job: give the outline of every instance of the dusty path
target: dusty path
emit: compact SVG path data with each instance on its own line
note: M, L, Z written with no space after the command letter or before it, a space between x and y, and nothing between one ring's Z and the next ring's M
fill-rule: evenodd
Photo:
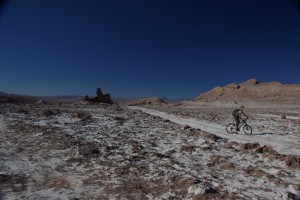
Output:
M143 111L143 112L169 120L175 123L183 125L187 125L193 128L198 128L204 131L216 134L218 136L239 142L245 143L250 142L258 142L262 145L266 145L270 146L278 152L282 154L300 155L300 136L295 135L277 134L273 134L271 130L263 133L257 133L255 132L251 135L247 135L241 132L240 134L228 134L226 131L224 126L219 125L205 122L190 118L184 118L174 115L159 111L134 106L130 106L129 108Z

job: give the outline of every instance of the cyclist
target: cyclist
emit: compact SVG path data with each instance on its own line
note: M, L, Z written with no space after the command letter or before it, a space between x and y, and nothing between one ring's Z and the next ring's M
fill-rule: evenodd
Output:
M239 126L240 120L242 116L242 115L248 119L248 116L243 112L244 108L244 106L242 106L238 109L235 109L232 113L233 116L235 120L236 124L235 123L236 127L236 132L239 131Z

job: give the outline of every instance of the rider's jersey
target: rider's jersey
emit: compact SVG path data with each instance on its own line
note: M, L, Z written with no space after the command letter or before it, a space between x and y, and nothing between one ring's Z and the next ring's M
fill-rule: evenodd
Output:
M232 113L233 116L237 116L240 117L242 112L242 110L240 109L235 109Z

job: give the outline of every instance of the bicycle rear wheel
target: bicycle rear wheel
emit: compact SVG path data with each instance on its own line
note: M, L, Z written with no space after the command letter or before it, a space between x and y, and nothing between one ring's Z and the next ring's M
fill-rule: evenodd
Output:
M248 125L247 124L243 126L243 129L244 133L248 135L252 134L252 128Z
M226 127L226 129L227 133L232 134L234 133L236 128L235 129L235 124L233 123L229 123Z

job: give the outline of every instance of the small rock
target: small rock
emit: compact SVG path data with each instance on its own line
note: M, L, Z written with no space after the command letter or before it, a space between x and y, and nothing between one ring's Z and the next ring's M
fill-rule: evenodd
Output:
M250 150L255 149L260 147L260 144L258 143L244 143L246 144L242 144L240 148L242 150Z
M271 148L273 147L268 146L264 146L262 147L261 147L255 150L256 153L259 153L265 155L272 155L277 156L279 155L276 151Z
M211 187L210 187L206 189L205 188L205 193L208 194L214 194L219 192L215 189Z
M259 177L261 177L265 175L265 172L262 170L257 168L250 165L250 167L249 165L246 169L245 167L245 172L252 175Z
M30 113L26 110L22 109L17 112L20 113L28 115Z
M185 124L182 128L182 130L187 130L191 128L190 126L186 125Z
M281 115L281 119L287 119L285 115Z
M300 197L299 197L296 195L290 192L288 192L288 196L287 194L289 200L300 200Z
M3 183L11 179L11 176L4 174L0 174L0 183Z
M48 117L51 116L55 115L55 112L51 110L47 109L43 111L43 115Z
M281 158L280 159L284 161L285 161L286 165L289 167L293 168L300 169L300 158L293 156L281 156Z
M91 153L93 154L100 155L100 153L99 149L95 148L93 149L92 149Z
M192 153L195 149L196 148L198 147L196 146L182 146L180 150L180 152L185 152Z

